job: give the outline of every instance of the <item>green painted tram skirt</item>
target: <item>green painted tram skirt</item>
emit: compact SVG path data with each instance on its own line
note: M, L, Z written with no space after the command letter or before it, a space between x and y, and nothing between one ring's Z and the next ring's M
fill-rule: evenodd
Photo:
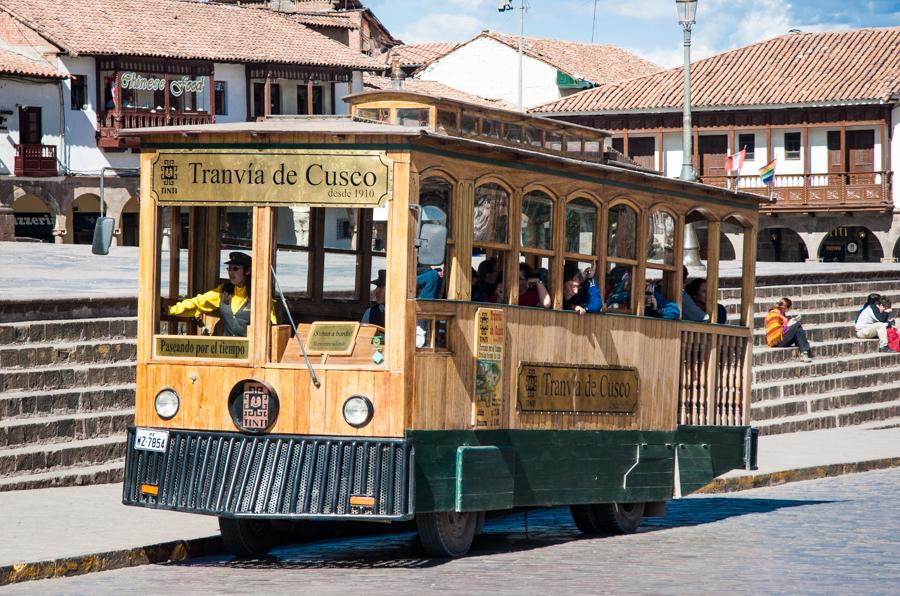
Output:
M123 496L124 504L229 517L249 517L389 521L410 520L416 512L501 510L515 507L614 502L660 502L695 491L718 476L736 468L755 468L756 431L748 427L683 426L674 431L556 431L534 430L461 431L409 431L404 439L267 435L168 429L166 444L153 450L136 447L134 428L129 428Z

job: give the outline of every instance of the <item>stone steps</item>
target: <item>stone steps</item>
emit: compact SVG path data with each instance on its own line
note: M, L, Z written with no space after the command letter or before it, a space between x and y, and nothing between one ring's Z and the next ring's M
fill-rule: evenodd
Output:
M79 465L68 468L56 469L47 472L0 478L0 492L14 490L20 490L108 483L121 483L124 478L124 458L89 466Z
M63 443L43 445L32 445L0 451L0 478L10 478L45 473L55 469L70 468L81 465L94 465L124 458L126 434L116 433L108 436L81 439Z
M51 390L29 391L16 391L0 393L0 420L23 418L33 418L48 415L55 415L127 409L134 406L135 384L127 384Z
M891 401L875 403L869 403L863 406L856 406L819 411L813 413L782 417L766 420L754 421L753 425L758 428L761 435L790 433L843 427L875 422L883 424L889 420L900 417L900 398Z
M870 281L847 281L831 283L797 284L774 285L770 286L758 285L754 290L755 302L773 303L783 296L789 297L793 300L825 295L851 295L861 302L864 297L870 293L890 294L900 292L900 279L874 279ZM736 288L720 288L719 293L720 299L734 300L739 298L742 290Z
M96 341L101 339L130 338L136 337L137 317L104 317L88 319L68 319L25 321L0 324L0 346L7 347L18 344L60 342Z
M781 418L826 412L871 404L883 404L900 399L900 379L896 382L882 385L864 390L856 391L850 393L841 391L815 395L766 400L753 403L751 407L751 419L759 422Z
M52 366L5 370L0 370L0 392L49 390L66 389L97 385L119 385L135 382L135 366L133 362L120 361L107 364L87 364L62 367Z
M753 390L768 386L768 384L810 378L815 379L833 375L890 369L900 364L900 353L884 353L876 351L853 355L842 355L828 358L823 356L816 349L813 363L804 363L796 359L782 362L776 365L753 367ZM796 357L797 349L775 348L779 350L791 353ZM877 341L870 342L877 347Z
M0 347L0 369L5 370L51 366L62 366L72 364L107 363L126 361L134 361L136 357L136 339L103 339L98 341L89 341L58 343L29 343Z
M855 338L851 340L840 340L817 343L814 347L816 359L823 358L846 357L863 354L877 353L878 342L873 340L861 340ZM797 351L790 349L771 348L763 345L755 345L753 349L753 361L754 371L766 369L786 363L791 363L797 360Z
M807 377L800 376L789 382L782 381L771 383L759 383L752 388L753 402L793 397L810 396L841 391L850 392L873 387L891 382L899 377L896 367L887 368ZM895 358L900 362L900 354L894 354Z
M815 353L815 344L837 341L837 340L850 341L857 341L853 325L847 322L840 322L838 323L828 323L809 326L803 325L807 338L812 345L814 355ZM763 328L755 327L753 331L754 346L765 346L765 332Z
M23 418L0 421L0 450L34 445L66 442L108 436L118 433L124 433L128 425L133 423L134 415L133 408L119 410L44 416L36 418ZM0 457L5 452L0 451Z

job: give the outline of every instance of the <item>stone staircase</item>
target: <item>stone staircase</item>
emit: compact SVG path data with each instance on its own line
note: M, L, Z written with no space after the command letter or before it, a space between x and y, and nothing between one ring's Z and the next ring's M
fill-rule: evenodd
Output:
M758 279L755 303L751 421L764 435L861 425L877 426L900 424L900 353L879 353L877 340L860 340L856 338L852 323L865 296L872 291L888 296L896 307L900 307L900 275L895 279L877 279L865 282L851 281L858 273L824 274L818 279L810 279L801 284L786 284L784 279ZM793 312L802 313L802 323L812 347L814 361L810 364L799 362L797 348L775 349L766 347L764 333L764 317L769 308L783 295L793 299ZM735 288L724 288L719 294L731 313L736 313L739 293Z
M0 491L119 481L122 477L126 427L133 421L136 323L134 299L86 300L0 303Z

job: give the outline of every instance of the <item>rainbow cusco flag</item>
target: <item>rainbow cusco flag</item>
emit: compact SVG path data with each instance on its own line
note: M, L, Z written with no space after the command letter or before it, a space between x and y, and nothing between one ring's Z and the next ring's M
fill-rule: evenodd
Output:
M767 185L771 183L774 179L775 171L776 159L774 159L761 168L759 170L759 175L763 183Z

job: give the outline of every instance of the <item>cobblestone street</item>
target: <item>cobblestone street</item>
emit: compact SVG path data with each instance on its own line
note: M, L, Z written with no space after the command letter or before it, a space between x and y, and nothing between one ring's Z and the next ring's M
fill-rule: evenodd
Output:
M303 544L279 548L267 561L236 561L228 557L203 558L186 564L155 565L59 580L21 584L6 588L12 594L30 594L213 593L254 593L365 594L478 593L538 594L553 593L740 593L895 594L900 578L900 468L743 492L730 496L694 497L671 503L668 518L646 520L639 534L612 538L580 538L565 508L520 513L488 521L486 529L467 558L447 561L422 558L413 532Z

